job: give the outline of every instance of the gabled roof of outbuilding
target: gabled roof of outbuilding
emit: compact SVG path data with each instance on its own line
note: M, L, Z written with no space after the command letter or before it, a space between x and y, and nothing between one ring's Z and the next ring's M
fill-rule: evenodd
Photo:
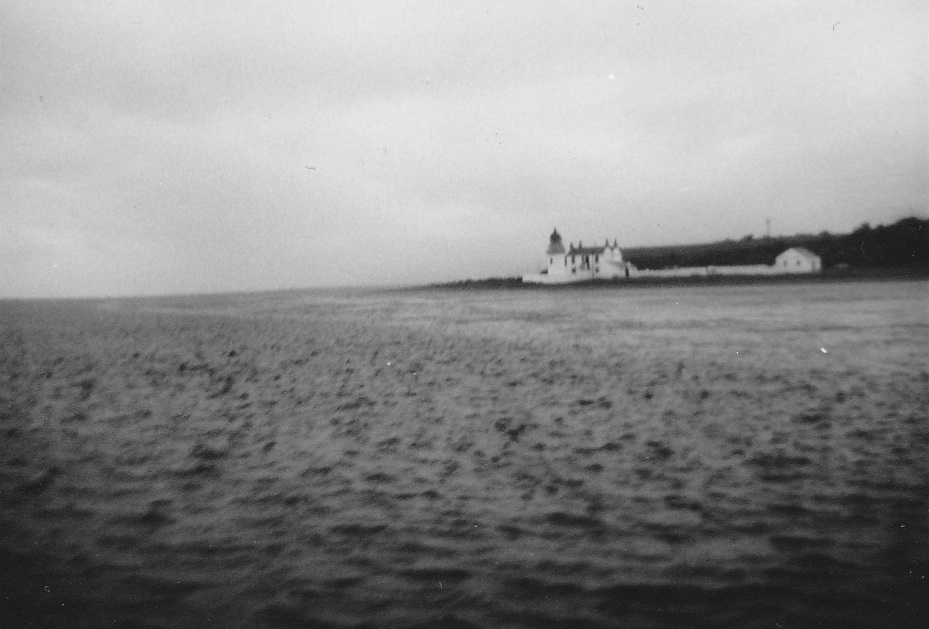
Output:
M784 251L779 255L783 255L791 251L793 251L802 256L809 259L815 259L820 257L813 252L803 247L793 247Z

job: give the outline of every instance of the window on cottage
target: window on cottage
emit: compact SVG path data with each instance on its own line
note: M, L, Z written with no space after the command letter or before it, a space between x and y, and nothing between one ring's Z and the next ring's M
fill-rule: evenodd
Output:
M595 255L595 263L598 263L599 261L599 255Z

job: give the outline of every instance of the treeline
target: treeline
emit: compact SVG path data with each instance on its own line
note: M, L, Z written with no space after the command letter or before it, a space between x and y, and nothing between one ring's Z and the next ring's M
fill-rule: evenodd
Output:
M773 264L776 256L791 247L803 247L821 256L823 268L840 267L886 269L929 269L929 219L909 217L888 226L881 225L872 228L867 222L849 234L834 234L823 232L817 235L802 235L756 239L750 236L738 241L729 240L708 244L624 249L624 257L640 269L657 269L674 267Z

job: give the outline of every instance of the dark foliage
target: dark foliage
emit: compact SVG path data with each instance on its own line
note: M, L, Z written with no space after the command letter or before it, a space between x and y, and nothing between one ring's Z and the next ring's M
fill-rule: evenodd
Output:
M825 232L815 235L799 235L787 237L732 240L708 244L628 249L624 251L625 257L639 268L652 269L675 267L762 264L772 264L778 254L791 247L804 247L821 256L824 268L843 265L854 268L866 268L929 269L929 220L911 217L888 226L870 227L867 223L849 234L832 234Z
M857 267L929 269L929 220L910 217L889 226L879 226L873 229L866 223L850 234L825 243L817 253L822 256L824 265L831 266L842 263Z

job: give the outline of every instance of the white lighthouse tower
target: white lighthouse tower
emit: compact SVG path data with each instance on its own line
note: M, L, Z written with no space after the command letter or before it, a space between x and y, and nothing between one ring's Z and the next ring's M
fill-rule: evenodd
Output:
M555 228L550 237L550 243L546 251L548 258L548 274L551 281L557 281L567 276L568 272L566 256L566 252L560 235Z

